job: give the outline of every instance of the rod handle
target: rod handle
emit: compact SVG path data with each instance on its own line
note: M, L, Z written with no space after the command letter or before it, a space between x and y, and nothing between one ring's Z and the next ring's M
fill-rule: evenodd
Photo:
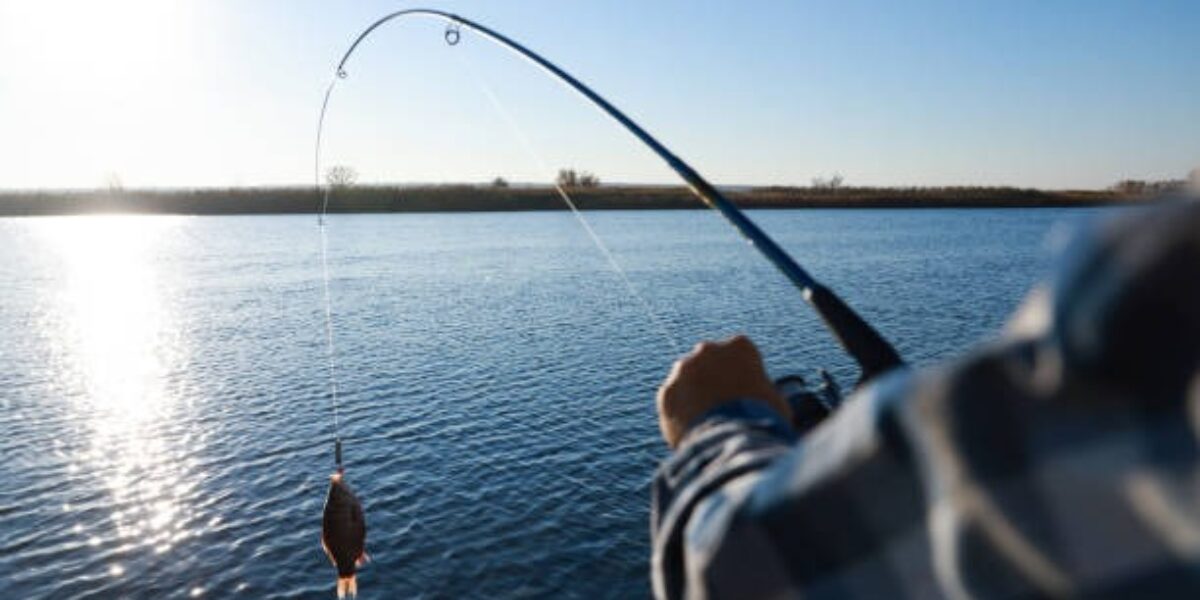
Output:
M838 341L862 368L860 384L896 367L903 366L903 361L890 343L843 301L823 285L817 284L805 289L805 298L812 305Z

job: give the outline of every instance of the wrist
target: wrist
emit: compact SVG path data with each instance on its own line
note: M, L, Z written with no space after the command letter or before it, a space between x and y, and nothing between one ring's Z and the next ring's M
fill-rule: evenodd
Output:
M700 435L710 428L731 422L741 422L792 441L798 436L787 416L765 401L753 398L738 398L720 404L709 409L684 425L680 433L676 447L685 445L689 437Z

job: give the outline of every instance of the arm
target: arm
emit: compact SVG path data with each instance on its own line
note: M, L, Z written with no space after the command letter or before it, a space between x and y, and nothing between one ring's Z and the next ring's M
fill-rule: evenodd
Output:
M916 375L900 372L879 377L794 446L782 428L786 419L764 397L760 363L747 367L745 356L704 361L703 370L684 368L705 352L703 347L676 366L659 397L667 442L678 450L655 475L653 515L653 582L659 598L784 597L935 597L1196 596L1200 582L1200 341L1200 205L1191 204L1126 215L1080 240L1066 267L1026 308L1011 335L950 364ZM732 398L758 398L757 410L740 412L730 404ZM715 385L710 377L740 380L745 387Z
M652 493L653 585L659 598L704 597L786 597L800 591L865 596L874 593L891 596L927 591L933 580L921 560L879 560L884 545L911 533L916 546L928 544L921 527L924 508L917 474L899 447L899 436L887 435L889 411L879 410L886 402L876 395L856 399L799 444L789 424L790 411L771 386L750 341L741 338L702 346L678 363L659 394L660 421L666 441L678 450L657 472ZM866 577L854 577L854 589L844 587L850 580L838 575L851 567L864 569Z
M795 439L791 429L778 414L756 400L738 400L709 412L687 435L676 454L661 466L655 477L652 494L653 580L656 596L660 598L680 598L688 587L685 580L701 555L710 556L721 545L710 540L712 535L720 535L728 526L732 508L727 502L725 510L698 510L699 506L716 499L730 499L736 488L743 493L747 482L757 481L762 472L790 450ZM685 540L690 532L710 541L699 544ZM738 500L744 499L744 494L738 494Z

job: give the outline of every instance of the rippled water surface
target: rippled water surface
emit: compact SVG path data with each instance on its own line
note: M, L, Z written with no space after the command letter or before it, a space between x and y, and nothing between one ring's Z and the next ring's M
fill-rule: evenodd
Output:
M640 597L648 594L648 481L664 452L654 422L653 391L679 350L704 337L747 331L761 343L774 375L828 367L848 385L855 375L791 287L712 213L688 212L601 212L588 216L641 296L632 295L568 213L334 216L329 228L336 360L349 479L365 502L373 561L358 578L365 597ZM318 545L319 516L332 463L332 421L326 390L318 232L313 217L111 217L0 219L0 481L0 597L331 597L335 578ZM930 365L993 333L1049 264L1058 240L1095 210L762 211L752 215L811 270L859 308L911 361Z

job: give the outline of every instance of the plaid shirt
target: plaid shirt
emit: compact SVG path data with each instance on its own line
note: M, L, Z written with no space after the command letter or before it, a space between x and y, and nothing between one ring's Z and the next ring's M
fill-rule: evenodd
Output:
M889 373L856 393L828 420L800 440L778 414L753 399L728 404L702 418L655 476L652 512L654 594L660 598L883 598L1099 596L1200 598L1200 204L1143 213L1095 228L1076 248L1058 278L1033 297L1006 338L955 363L933 370Z

